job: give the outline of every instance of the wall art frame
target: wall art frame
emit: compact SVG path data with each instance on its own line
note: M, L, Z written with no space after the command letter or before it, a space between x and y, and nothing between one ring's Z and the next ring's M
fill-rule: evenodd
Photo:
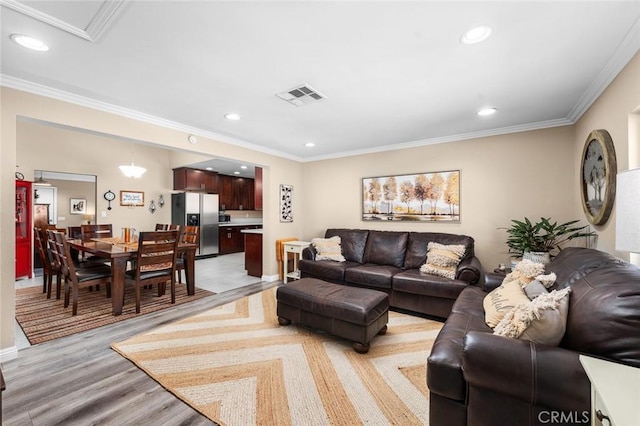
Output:
M293 222L293 186L285 184L280 184L280 223L288 223Z
M87 210L87 199L85 198L70 198L70 214L75 215L82 215L86 214Z
M372 177L362 178L362 221L392 221L437 222L460 223L460 209L461 188L460 183L461 173L460 169L443 171Z
M594 225L603 225L608 221L615 201L617 165L614 143L608 131L603 129L591 131L586 139L581 158L580 189L583 210L589 222Z
M125 206L144 207L144 192L140 191L120 190L120 206Z

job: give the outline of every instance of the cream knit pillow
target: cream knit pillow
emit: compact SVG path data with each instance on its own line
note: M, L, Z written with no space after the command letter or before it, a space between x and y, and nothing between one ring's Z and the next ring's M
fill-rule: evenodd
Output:
M457 267L464 255L466 249L464 245L445 245L432 242L428 242L427 262L419 269L423 272L444 277L446 278L455 279L455 275Z
M316 260L331 260L341 262L347 261L344 257L341 252L341 239L338 235L330 238L315 238L311 241L316 251Z
M492 328L496 327L505 315L515 307L520 304L525 304L530 301L517 279L513 281L503 282L503 284L489 293L483 300L483 305L485 312L485 322Z

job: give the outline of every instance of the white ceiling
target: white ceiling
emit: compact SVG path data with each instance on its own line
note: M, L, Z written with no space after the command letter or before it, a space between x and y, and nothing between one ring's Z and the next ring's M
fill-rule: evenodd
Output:
M1 71L3 85L46 94L182 129L195 135L210 137L302 161L569 124L573 124L640 48L640 1L509 1L495 2L473 1L159 1L31 1L1 0ZM294 106L274 96L306 82L328 98L302 107ZM458 43L463 32L478 24L489 25L494 31L487 41L471 46ZM24 50L9 39L14 32L39 37L51 47L47 53ZM475 111L490 105L499 111L491 117L478 117ZM228 121L223 116L231 111L243 116L239 121ZM304 147L305 142L315 142L314 148Z

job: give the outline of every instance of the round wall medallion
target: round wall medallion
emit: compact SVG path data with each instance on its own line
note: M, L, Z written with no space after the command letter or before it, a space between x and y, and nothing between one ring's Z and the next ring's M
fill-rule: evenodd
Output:
M605 129L591 131L586 140L581 159L581 167L580 182L582 205L585 214L589 222L594 225L604 225L608 220L615 201L617 165L614 145L611 136Z

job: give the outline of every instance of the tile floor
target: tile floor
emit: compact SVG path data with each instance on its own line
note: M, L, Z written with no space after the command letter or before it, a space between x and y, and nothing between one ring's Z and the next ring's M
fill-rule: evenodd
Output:
M196 276L196 287L216 293L220 293L262 281L258 277L248 276L244 268L244 253L235 253L216 257L196 260L195 268ZM42 276L41 275L28 279L22 279L15 282L15 288L21 288L36 286L42 286ZM16 345L19 350L30 346L30 345L20 326L15 321Z

